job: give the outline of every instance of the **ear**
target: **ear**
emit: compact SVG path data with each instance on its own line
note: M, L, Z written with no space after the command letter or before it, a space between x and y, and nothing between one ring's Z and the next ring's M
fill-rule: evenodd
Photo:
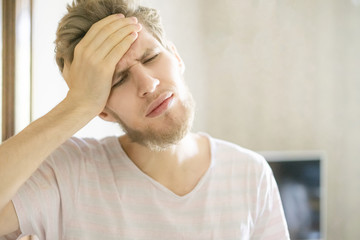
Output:
M181 71L182 75L185 71L185 65L176 48L174 44L175 43L173 43L169 41L168 44L170 50L174 55L178 61Z
M117 120L115 116L116 114L111 110L105 106L105 108L103 110L98 116L105 121L112 122L117 122Z

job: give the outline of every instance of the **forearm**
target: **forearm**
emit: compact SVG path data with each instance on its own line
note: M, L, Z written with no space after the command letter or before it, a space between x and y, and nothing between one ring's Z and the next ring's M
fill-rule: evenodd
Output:
M21 186L33 173L45 159L52 152L75 133L89 122L92 118L96 116L96 113L90 111L85 107L79 107L68 99L65 99L46 115L32 123L22 131L5 142L0 147L0 210L7 204L16 193Z

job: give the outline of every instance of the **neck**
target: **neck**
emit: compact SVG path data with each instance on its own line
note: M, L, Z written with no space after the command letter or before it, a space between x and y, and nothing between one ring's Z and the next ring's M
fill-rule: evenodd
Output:
M200 147L198 143L199 137L198 135L192 133L188 133L182 140L176 144L172 145L167 148L160 151L155 151L140 144L133 142L125 135L120 138L120 142L123 148L132 161L142 170L144 171L161 166L176 167L182 166L184 164L189 160L197 156L200 151Z
M126 135L120 138L119 140L124 150L137 167L143 172L178 195L184 195L188 193L192 190L209 167L211 158L210 153L210 145L207 138L195 134L189 133L177 144L161 151L153 151L146 147L137 143L131 142L129 138Z

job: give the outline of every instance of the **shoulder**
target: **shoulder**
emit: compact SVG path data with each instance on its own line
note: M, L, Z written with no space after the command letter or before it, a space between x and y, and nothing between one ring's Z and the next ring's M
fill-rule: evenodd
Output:
M215 138L209 137L210 138L212 153L218 162L224 162L222 163L228 162L237 163L243 165L251 165L260 167L267 164L267 163L263 156L249 149L240 146L234 143L219 139Z
M116 137L108 137L103 139L87 138L82 138L72 137L69 139L61 145L54 151L52 155L64 154L67 155L90 155L97 152L102 152L107 150L109 144L110 145L116 143L117 139Z
M112 144L114 145L118 142L116 137L110 137L102 139L88 138L83 138L71 137L56 149L46 160L43 165L47 166L46 165L58 168L68 167L74 167L85 162L89 163L98 161L102 160L108 156L113 148L108 146Z
M272 172L267 162L263 156L256 152L240 146L234 143L219 139L208 136L210 141L211 147L212 162L213 168L220 172L224 174L230 174L231 176L235 176L248 179L249 180L251 179L257 182L263 180L264 177L267 178L272 176Z

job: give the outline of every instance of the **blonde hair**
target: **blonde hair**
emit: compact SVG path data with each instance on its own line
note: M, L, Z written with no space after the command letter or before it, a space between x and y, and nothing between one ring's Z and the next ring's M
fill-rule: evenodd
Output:
M159 12L155 9L150 8L138 5L135 1L127 0L74 0L72 4L67 6L68 13L60 20L56 34L55 46L55 55L57 64L61 72L63 71L65 59L71 63L73 60L75 47L85 35L92 25L96 22L112 14L121 13L127 17L132 16L136 16L141 24L166 48L166 40Z

